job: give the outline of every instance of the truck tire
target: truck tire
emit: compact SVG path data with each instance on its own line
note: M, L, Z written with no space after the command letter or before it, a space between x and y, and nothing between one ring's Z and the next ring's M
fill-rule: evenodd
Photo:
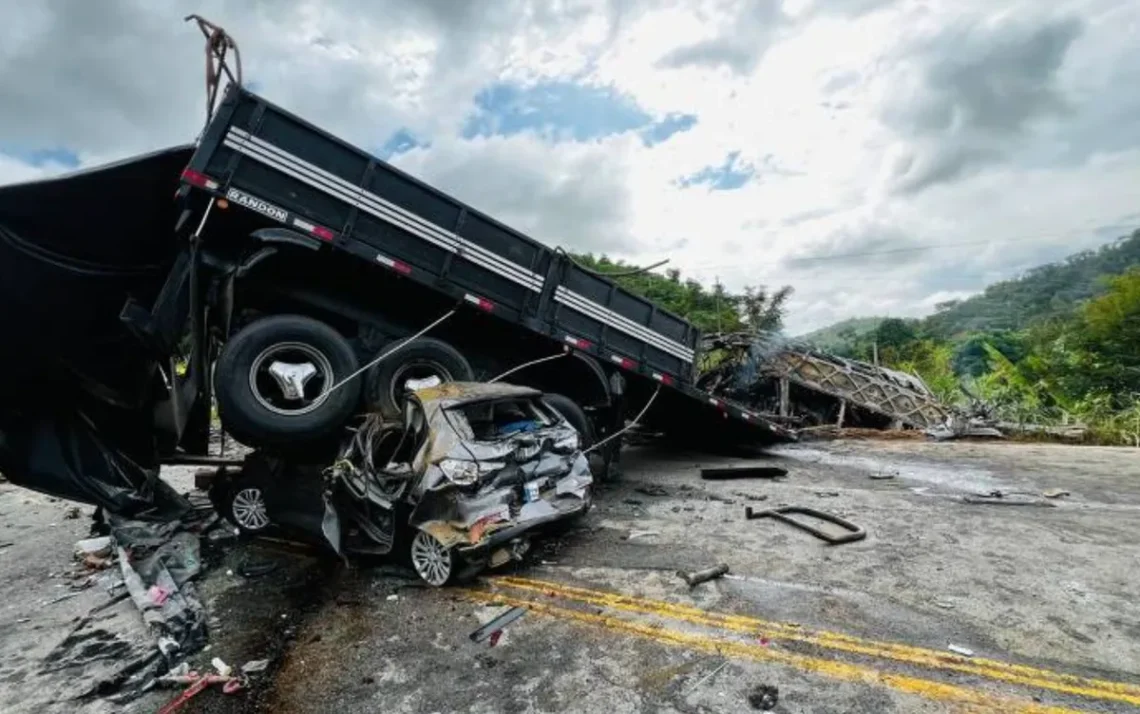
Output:
M437 339L424 337L414 340L371 368L367 375L365 388L367 401L370 408L381 412L388 419L400 418L404 386L408 380L426 378L434 374L444 382L474 380L474 374L470 365L460 352L447 343Z
M250 446L269 449L302 447L328 437L350 417L360 399L360 379L355 379L329 394L328 389L355 371L358 363L352 348L338 332L322 322L300 315L277 315L254 321L230 338L224 346L215 366L215 390L221 423L236 439Z
M592 445L596 439L592 424L583 409L572 399L564 395L556 393L548 393L543 395L544 402L560 414L578 431L581 449L585 449Z

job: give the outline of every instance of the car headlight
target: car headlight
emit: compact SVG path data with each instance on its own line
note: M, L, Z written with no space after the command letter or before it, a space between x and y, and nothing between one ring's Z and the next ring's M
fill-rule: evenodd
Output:
M445 477L455 485L464 486L476 483L480 476L505 467L505 462L489 461L476 462L449 458L440 461L438 465Z

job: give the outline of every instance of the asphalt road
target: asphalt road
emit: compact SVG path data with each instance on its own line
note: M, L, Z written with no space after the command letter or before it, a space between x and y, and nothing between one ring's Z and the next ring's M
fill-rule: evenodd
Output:
M269 656L272 668L241 695L203 692L184 711L397 712L739 712L770 707L775 712L1124 712L1140 708L1140 577L1135 573L1140 534L1140 453L1135 450L1001 444L870 441L801 445L779 450L758 463L788 468L784 480L701 481L699 466L744 465L744 460L636 449L628 452L623 480L605 488L582 527L539 544L530 562L459 587L431 590L392 567L371 563L348 566L278 543L245 544L227 554L202 583L212 618L211 655L233 662ZM67 561L81 521L60 521L66 505L0 485L0 540L16 543L0 551L0 634L0 710L48 711L55 703L35 662L66 632L67 616L84 612L79 597L36 608L59 580L45 577ZM833 547L778 521L744 519L747 506L805 505L836 513L866 528L866 540ZM527 610L492 642L472 643L468 634L511 606ZM276 572L251 581L231 574L235 563L250 556L280 563ZM675 574L723 562L731 567L729 576L690 588ZM963 495L996 491L1006 505L962 502ZM134 705L151 712L168 691ZM102 703L91 701L68 710L98 711ZM1042 497L1051 488L1069 492L1056 499Z

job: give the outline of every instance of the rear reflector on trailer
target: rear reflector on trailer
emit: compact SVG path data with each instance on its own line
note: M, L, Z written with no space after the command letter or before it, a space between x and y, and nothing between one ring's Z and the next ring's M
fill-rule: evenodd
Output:
M719 409L724 410L726 409L726 405L721 401L717 399L713 398L709 398L709 403Z
M334 237L333 232L329 229L319 225L311 223L298 217L292 217L292 224L297 227L308 232L322 240L328 241L332 241Z
M674 381L671 376L655 372L652 374L652 378L657 381L667 386L672 385Z
M463 299L467 302L487 312L492 312L494 308L494 303L484 298L470 294L465 294Z
M219 186L218 182L199 172L189 169L185 169L182 173L181 178L191 185L209 190L216 190Z
M376 261L396 272L405 275L411 274L412 270L411 266L402 262L388 257L378 253L376 257Z
M592 343L584 339L578 338L571 335L566 335L564 339L566 343L580 350L588 350L593 346Z
M614 354L610 357L613 362L624 369L634 369L637 363L634 360Z

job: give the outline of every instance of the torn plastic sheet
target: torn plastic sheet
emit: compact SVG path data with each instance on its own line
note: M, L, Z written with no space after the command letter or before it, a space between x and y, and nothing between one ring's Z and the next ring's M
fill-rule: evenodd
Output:
M202 571L199 533L218 522L211 511L196 510L180 521L162 522L134 520L112 515L108 519L112 540L128 597L142 618L144 632L131 634L132 622L122 622L120 631L109 632L103 616L93 617L95 612L116 604L123 595L95 608L45 659L45 666L74 673L75 686L81 687L76 698L105 697L120 703L132 700L153 687L156 679L205 646L207 639L207 615L193 581Z
M0 470L14 484L66 499L102 507L107 512L138 519L176 520L191 511L190 503L159 477L158 463L147 463L154 460L153 444L147 442L152 430L148 427L136 428L138 418L105 405L90 407L99 413L90 417L77 408L46 411L0 412Z

